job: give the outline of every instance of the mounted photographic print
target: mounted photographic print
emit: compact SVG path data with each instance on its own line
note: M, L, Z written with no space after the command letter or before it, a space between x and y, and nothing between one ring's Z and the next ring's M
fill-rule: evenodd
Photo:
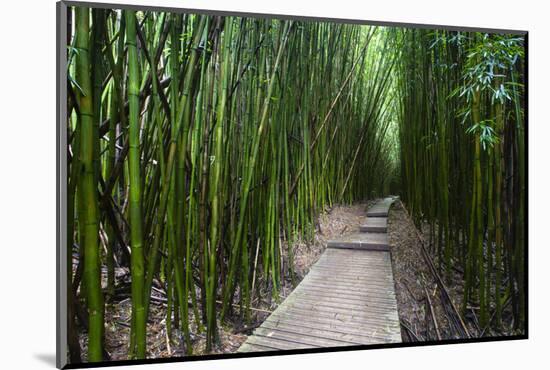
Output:
M527 72L527 32L378 22L72 2L58 4L58 368L210 359L527 338Z

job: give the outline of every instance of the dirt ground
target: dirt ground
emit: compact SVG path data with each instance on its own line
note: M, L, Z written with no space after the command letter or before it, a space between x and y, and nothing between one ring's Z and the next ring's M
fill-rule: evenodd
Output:
M422 247L414 226L401 202L397 200L392 207L388 221L388 235L391 246L392 262L400 320L402 325L402 336L404 341L416 341L464 338L449 321L449 304L444 304L441 291L422 254ZM507 336L521 333L515 332L512 328L512 315L510 306L503 306L503 328L498 331L490 328L481 328L478 320L479 308L468 305L466 312L462 319L471 338L498 336ZM453 265L450 278L445 284L450 297L457 309L461 310L463 302L463 276L459 268ZM429 240L429 227L426 223L422 228L422 236L425 243ZM437 256L431 254L435 266L438 266ZM433 316L429 306L429 301L433 309Z
M402 327L402 337L404 342L444 339L455 339L454 333L447 318L447 315L439 294L437 284L428 267L422 255L420 242L417 236L414 225L408 217L400 201L396 201L392 207L388 220L388 234L391 251L392 265L399 316ZM428 294L433 308L433 316L427 298ZM454 302L458 304L458 297L453 297ZM438 322L436 331L434 322Z

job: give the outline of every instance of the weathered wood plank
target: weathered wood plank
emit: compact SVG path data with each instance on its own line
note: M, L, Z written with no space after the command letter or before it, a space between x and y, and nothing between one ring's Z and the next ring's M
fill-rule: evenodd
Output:
M372 296L384 296L388 293L393 293L393 289L387 286L391 283L390 279L385 280L356 282L356 283L341 279L335 280L328 282L322 279L311 278L294 293L299 294L305 291L310 291L314 294L321 294L330 291L330 295L339 296L357 296L361 298Z
M399 322L390 315L379 314L378 317L352 316L339 313L333 313L320 311L316 316L312 316L311 313L307 313L301 312L297 309L289 309L282 313L273 314L266 322L275 321L279 324L282 323L294 325L298 324L302 325L306 325L313 328L318 328L346 333L360 334L370 336L366 333L371 329L390 327L395 326L399 326Z
M364 276L354 276L350 274L339 273L326 269L323 270L319 269L314 271L310 272L311 276L306 282L306 284L311 281L313 282L319 280L325 281L325 283L328 283L323 275L324 274L333 273L333 278L330 282L331 286L334 283L341 283L353 285L381 285L387 286L392 280L392 275L386 271L382 270L372 271Z
M374 288L379 287L386 286L391 283L391 275L384 279L372 279L352 281L348 279L341 278L337 278L333 279L330 283L325 280L321 276L309 278L303 288L305 290L307 285L311 285L321 287L326 284L329 289L340 290L347 289L347 290L360 292L369 289L366 287L372 287Z
M316 336L314 335L301 333L295 330L288 331L278 328L259 327L254 331L254 335L272 339L278 339L301 343L301 344L325 347L348 346L358 344L356 343L347 341Z
M326 249L321 258L331 259L331 261L336 258L343 259L359 260L360 261L364 260L367 261L374 259L385 260L389 260L389 257L384 254L370 253L358 253L353 250L334 251L330 249Z
M374 266L375 267L367 266L364 270L356 269L352 269L346 270L342 268L338 268L332 269L328 266L319 265L319 266L312 268L310 272L311 276L317 277L329 273L337 279L348 280L356 282L365 281L374 281L387 280L388 277L391 277L390 271L382 267Z
M321 279L317 280L313 279L308 279L308 282L296 292L297 294L305 290L311 290L320 294L321 292L329 290L335 294L344 295L353 295L363 297L375 296L385 294L389 292L393 292L393 290L387 286L390 280L373 282L372 281L355 284L344 281L335 280L331 281L332 284Z
M241 345L237 351L238 352L248 352L269 351L277 351L280 349L276 348L270 347L254 344L247 342L246 342Z
M387 234L383 233L356 233L352 234L346 235L340 238L327 241L327 248L340 248L349 249L370 250L389 251Z
M324 319L320 317L313 318L305 316L292 314L291 312L287 312L280 315L274 315L272 319L278 319L284 322L291 323L297 325L307 325L311 327L330 330L341 330L347 333L357 334L362 333L376 341L376 343L385 343L385 340L389 337L393 337L396 330L400 333L399 324L394 324L390 322L384 323L378 323L374 324L370 322L364 324L362 323L348 321Z
M307 307L303 308L296 304L287 307L284 313L280 314L274 314L273 317L285 319L290 318L298 318L303 321L319 323L335 324L339 325L343 323L347 323L355 325L366 325L367 329L375 326L398 325L398 319L396 319L392 316L387 314L387 310L381 310L378 312L372 312L367 313L354 310L355 314L351 314L344 312L337 312L340 310L333 308L329 308L325 309L321 306L317 307ZM315 318L311 318L315 315Z
M343 308L351 310L363 310L365 311L372 310L375 306L383 312L388 310L392 310L393 306L390 299L386 300L377 298L379 299L371 299L372 303L367 304L365 303L361 304L345 302L342 301L338 302L327 302L323 300L314 301L302 300L297 300L293 301L292 305L302 304L308 307L314 312L317 308L326 307L332 309Z
M318 348L323 346L318 345L314 345L301 343L297 341L293 341L276 338L269 338L258 335L254 335L249 337L245 343L251 343L249 344L264 346L281 350L305 349L310 348Z
M322 329L311 327L298 326L294 324L290 324L283 322L279 322L278 324L274 324L271 322L267 322L261 327L272 329L276 329L299 333L305 335L310 335L318 337L327 338L336 340L340 340L352 344L366 344L374 344L373 340L367 336L363 336L346 333L342 333L337 331Z
M367 217L387 217L392 204L393 204L394 200L393 198L385 198L385 199L379 202L370 208L367 212Z
M367 331L369 330L378 327L381 333L384 328L384 326L374 322L366 331L352 325L347 327L348 322L343 322L342 324L334 325L316 322L313 322L295 319L291 317L279 317L275 316L265 322L264 327L277 328L285 328L290 331L296 331L302 333L312 333L319 336L324 335L328 337L339 338L347 338L349 341L368 344L380 343L380 339L388 335L385 335L374 337Z
M368 293L364 294L360 293L354 294L338 293L334 293L330 291L321 291L312 289L308 289L301 292L297 292L296 297L304 299L315 300L323 300L324 302L333 301L337 302L341 301L346 302L358 302L363 303L367 299L378 297L388 297L395 298L393 291L385 290L387 291L378 291L374 293Z
M367 218L366 222L360 226L360 231L362 232L381 233L386 233L387 231L387 217L371 217Z
M357 269L362 271L366 271L375 267L378 268L388 268L388 262L392 262L390 258L382 258L378 257L374 258L358 258L350 256L336 255L332 254L333 249L327 249L323 255L327 254L327 258L320 258L318 262L311 268L327 265L335 270L342 269L342 268ZM351 250L343 249L342 252L348 252ZM365 253L377 251L366 251L362 251ZM385 254L383 253L374 253L377 254ZM365 269L366 266L369 269Z
M367 217L376 218L376 217L380 217L387 218L390 211L383 208L374 208L367 213Z
M328 266L320 265L310 270L310 274L315 277L323 275L329 273L337 279L350 280L357 282L362 281L372 281L387 280L387 277L391 277L390 271L381 267L373 266L375 267L367 266L363 270L357 269L344 270L343 268L337 269L338 268L332 269Z
M372 270L377 269L386 269L389 259L385 261L377 259L367 259L363 260L348 258L335 257L333 258L323 259L318 261L318 263L313 266L312 269L313 270L317 268L326 267L330 268L335 271L344 270L366 273ZM333 249L326 249L325 253L329 251Z

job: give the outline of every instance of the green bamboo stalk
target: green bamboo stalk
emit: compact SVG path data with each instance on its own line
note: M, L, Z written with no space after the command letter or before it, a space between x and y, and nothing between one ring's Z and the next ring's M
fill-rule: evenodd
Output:
M131 286L132 300L132 310L134 318L134 323L132 327L132 334L135 338L135 358L142 359L146 357L146 325L147 315L145 310L144 281L145 276L142 225L142 206L140 149L139 96L139 77L136 32L136 20L134 11L124 10L127 37L126 41L128 60L128 78L129 126L129 150L128 159L129 167L130 199L129 203L130 221L131 268L132 282Z
M77 80L81 88L81 93L79 103L80 113L79 117L80 123L80 155L81 173L78 186L80 214L83 216L80 222L81 233L83 237L82 242L86 257L84 261L84 278L86 286L86 297L88 309L88 361L103 361L103 339L104 313L103 298L101 290L101 283L99 245L99 214L97 196L97 185L94 164L94 148L99 139L95 134L93 110L92 89L90 70L90 43L89 38L90 22L89 8L76 7L76 22L77 26L76 45L78 52L76 59L76 66Z

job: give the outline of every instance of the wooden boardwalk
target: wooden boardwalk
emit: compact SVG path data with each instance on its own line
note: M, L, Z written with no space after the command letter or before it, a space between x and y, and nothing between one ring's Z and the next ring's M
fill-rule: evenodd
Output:
M240 347L238 352L272 351L297 349L348 346L401 342L401 337L387 235L387 216L394 198L384 198L369 209L367 218L359 233L344 236L340 239L328 241L326 250L304 279L284 301Z

